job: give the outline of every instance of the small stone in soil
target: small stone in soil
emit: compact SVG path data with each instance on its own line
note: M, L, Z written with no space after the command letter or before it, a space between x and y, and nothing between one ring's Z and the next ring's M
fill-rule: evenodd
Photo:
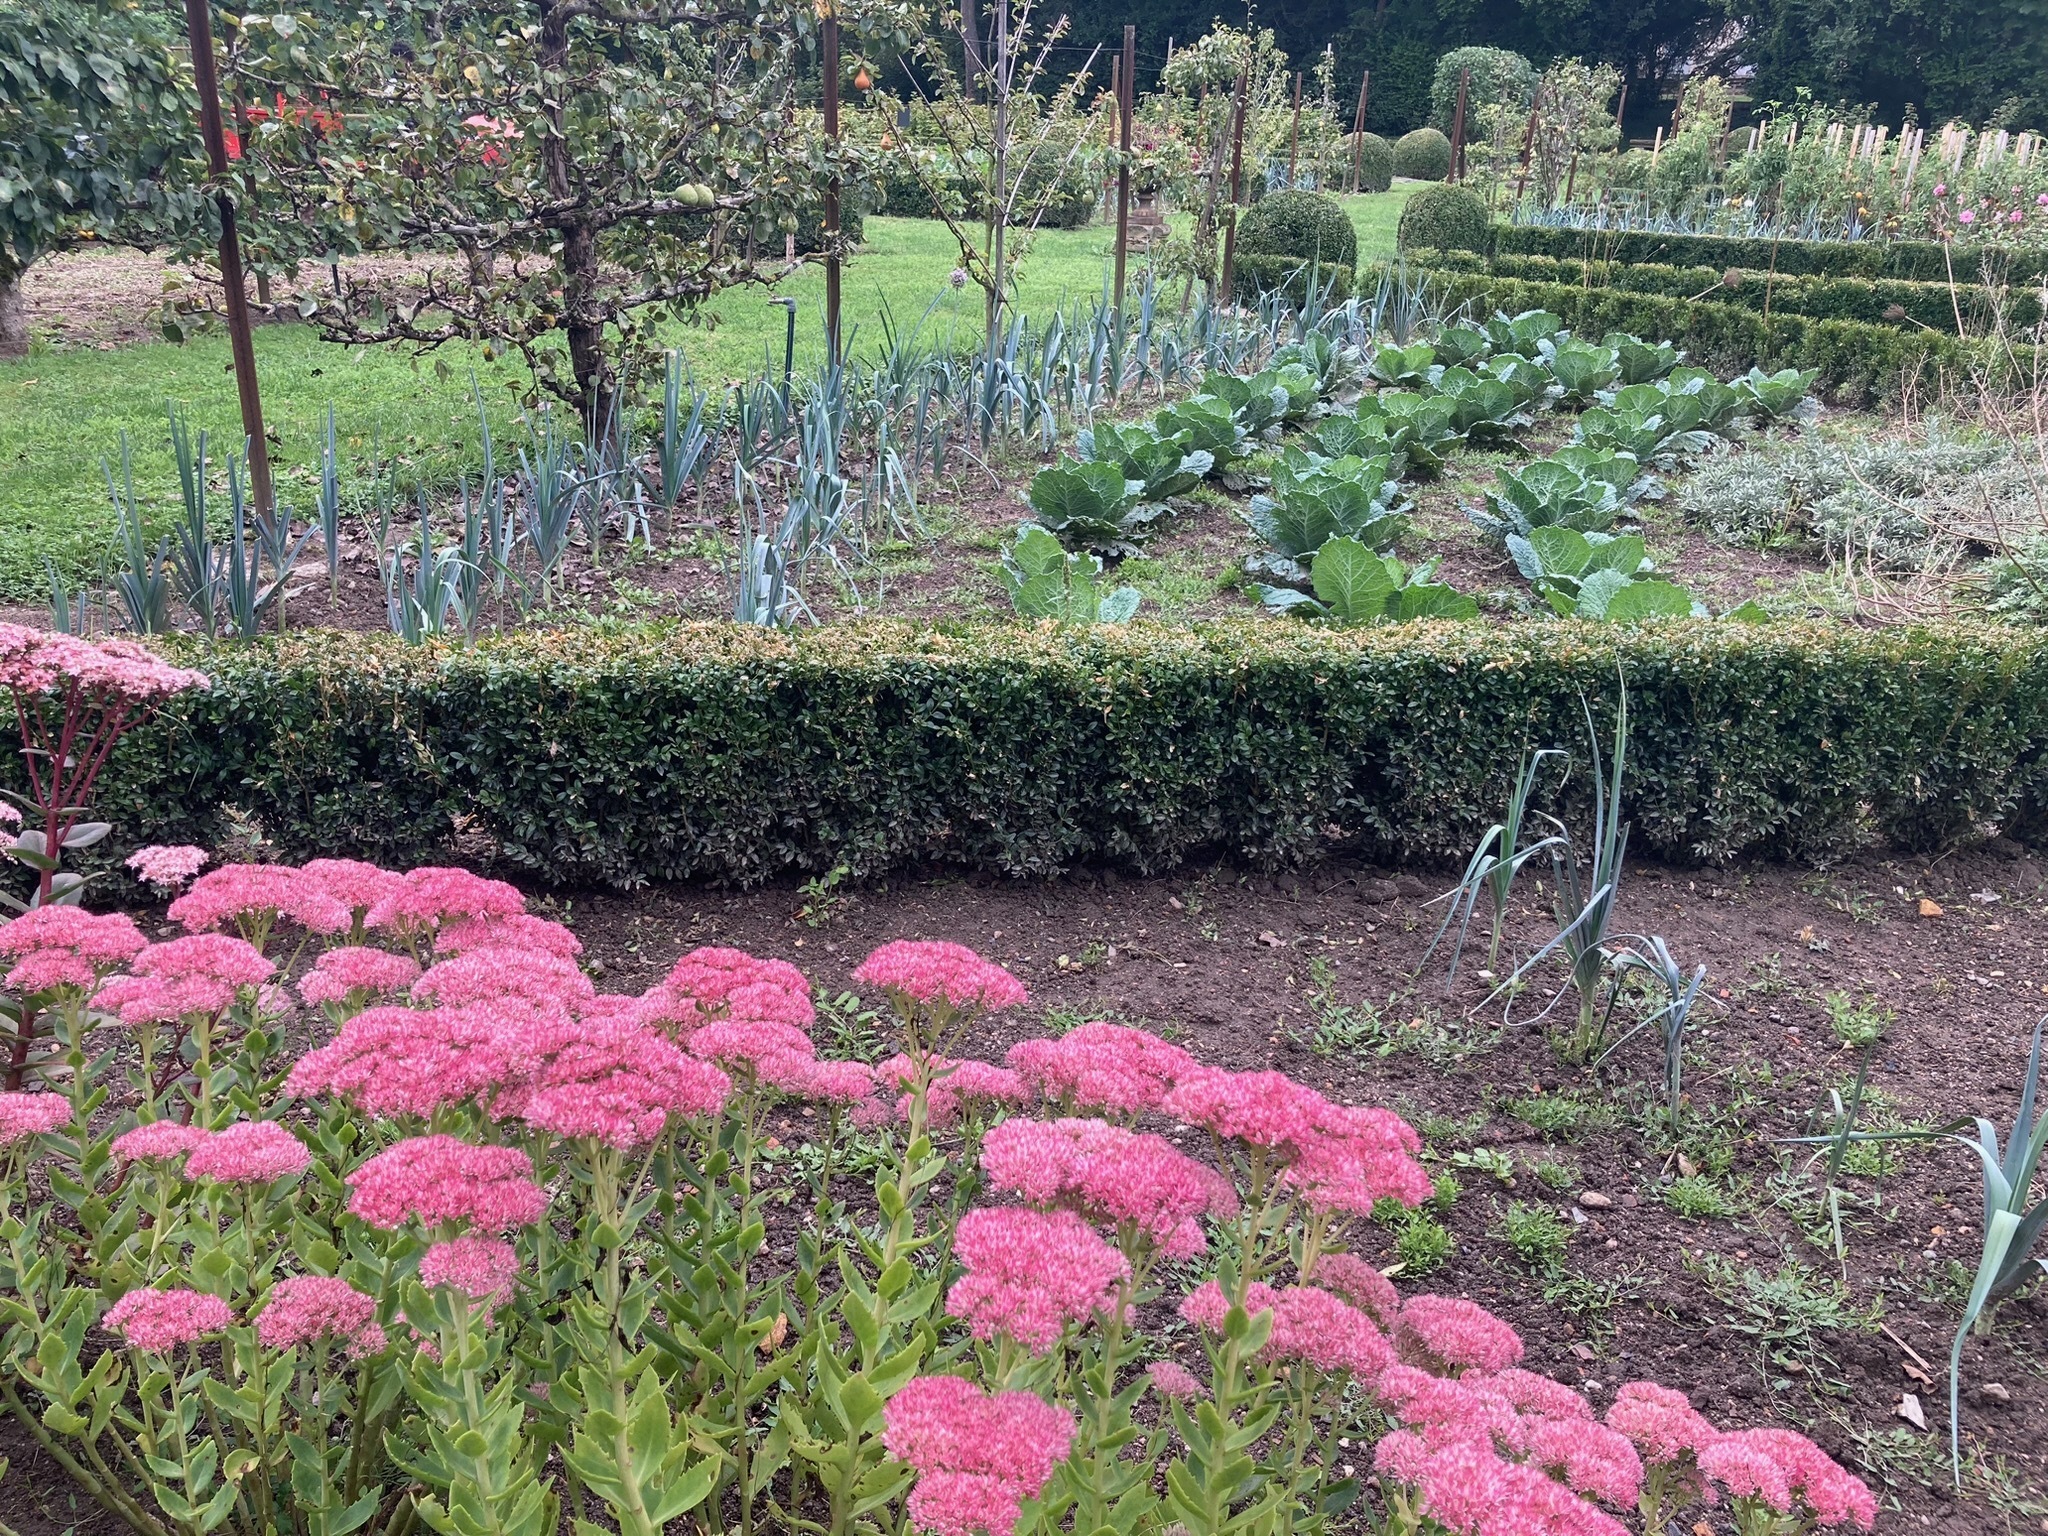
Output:
M1615 1204L1609 1196L1598 1191L1589 1190L1579 1194L1578 1203L1587 1209L1602 1210L1611 1208Z

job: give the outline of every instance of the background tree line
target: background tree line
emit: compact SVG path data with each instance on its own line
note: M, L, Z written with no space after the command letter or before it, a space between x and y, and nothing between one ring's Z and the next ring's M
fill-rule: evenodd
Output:
M1629 88L1627 131L1646 136L1670 114L1660 97L1684 75L1753 68L1753 100L1790 100L1802 88L1824 102L1873 106L1879 120L1896 123L1910 106L1924 123L1956 118L2039 127L2048 116L2048 0L1658 0L1290 0L1256 9L1255 24L1274 29L1279 45L1302 68L1333 45L1339 78L1355 94L1361 70L1373 71L1369 128L1396 134L1426 121L1434 61L1454 47L1477 44L1513 49L1538 64L1573 56L1617 66ZM1245 13L1210 0L1071 0L1074 44L1118 43L1125 22L1138 24L1141 51L1140 88L1149 88L1164 58L1166 40L1198 37L1217 19L1242 24Z

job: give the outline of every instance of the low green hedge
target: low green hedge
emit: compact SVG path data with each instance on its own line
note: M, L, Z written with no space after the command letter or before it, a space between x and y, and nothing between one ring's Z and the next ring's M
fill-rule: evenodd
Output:
M1489 259L1455 251L1431 254L1432 264L1515 279L1624 290L1736 305L1761 313L1768 302L1771 312L1879 324L1916 324L1955 333L1958 308L1972 333L1982 333L1992 324L1994 291L1978 286L1882 279L1775 274L1736 268L1742 279L1735 287L1726 287L1722 269L1501 254ZM2039 288L2012 288L2003 292L2006 323L2016 328L2032 327L2044 317ZM1888 321L1886 311L1894 307L1904 313Z
M351 853L383 860L494 859L564 885L698 878L746 883L843 864L864 875L908 862L1042 875L1088 861L1155 871L1212 852L1278 865L1341 846L1387 860L1454 860L1499 812L1525 746L1580 746L1582 692L1607 728L1619 670L1629 681L1633 744L1625 792L1637 851L1674 859L1813 856L1865 834L1930 848L1990 819L2023 836L2048 800L2048 633L1973 629L1863 631L1830 624L1418 624L1349 633L1250 618L1189 627L863 621L790 635L712 622L512 634L474 647L315 632L207 653L178 644L214 681L121 745L96 800L127 840L214 842L239 812L290 856Z
M1305 301L1310 260L1304 257L1240 251L1233 255L1233 286L1241 296L1249 297L1282 287L1290 300L1298 304ZM1314 263L1318 285L1328 285L1327 301L1340 303L1352 297L1355 273L1350 265L1324 260Z
M1692 362L1723 371L1743 371L1751 366L1816 368L1818 389L1846 404L1897 398L1909 377L1950 373L1962 380L1975 368L1994 381L2011 382L2034 368L2033 348L2000 349L1993 343L1886 324L1814 319L1775 311L1767 318L1742 306L1571 284L1524 281L1437 264L1434 256L1409 252L1409 265L1432 273L1435 299L1448 305L1467 303L1483 314L1541 309L1557 313L1574 332L1595 339L1615 330L1683 346Z
M1979 283L1984 277L1980 264L2001 269L2007 282L2032 282L2048 274L2048 250L1988 247L1968 245L1952 249L1933 241L1805 241L1557 228L1499 223L1494 226L1494 254L1543 255L1554 257L1704 267L1718 270L1733 267L1798 275L1886 278L1914 281Z

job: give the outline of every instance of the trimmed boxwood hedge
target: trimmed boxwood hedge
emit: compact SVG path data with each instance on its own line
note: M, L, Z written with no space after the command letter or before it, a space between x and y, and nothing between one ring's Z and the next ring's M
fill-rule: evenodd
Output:
M1768 299L1771 312L1881 324L1916 324L1954 333L1958 308L1973 333L1981 333L1991 324L1993 291L1977 286L1878 279L1775 275L1735 268L1742 278L1736 287L1725 286L1723 270L1650 264L1631 265L1540 256L1498 255L1488 260L1465 251L1432 253L1431 264L1522 280L1609 288L1739 306L1761 313ZM2006 323L2019 329L2034 326L2044 317L2039 288L2012 288L2003 292ZM1887 321L1886 310L1894 305L1904 314Z
M1719 269L1735 267L1793 275L1887 278L1914 281L1979 283L1987 248L1976 246L1948 247L1933 241L1802 241L1559 228L1495 223L1493 253L1700 267ZM2048 274L2048 250L1991 247L1990 264L2001 268L2007 282L2031 282Z
M1460 263L1439 261L1435 253L1408 252L1409 264L1432 273L1435 298L1448 305L1468 303L1483 313L1543 309L1558 314L1575 333L1596 339L1616 330L1683 346L1694 363L1724 371L1743 371L1752 365L1818 369L1817 388L1848 403L1897 398L1908 376L1949 372L1962 376L1975 367L2004 382L2026 377L2034 365L2032 347L2000 348L1994 343L1885 324L1816 319L1774 311L1768 318L1741 306L1570 284L1531 282L1458 269Z
M711 622L522 633L461 646L315 631L237 649L176 646L214 680L120 746L95 801L127 839L215 842L231 810L251 816L285 855L354 853L383 860L494 859L564 885L697 878L750 883L844 863L859 874L919 862L1042 875L1090 861L1155 871L1207 852L1282 865L1339 845L1393 861L1458 858L1499 811L1524 746L1580 744L1582 692L1607 728L1619 673L1629 682L1633 742L1626 792L1637 851L1681 860L1813 856L1866 833L1924 849L1992 819L2025 836L2048 798L2048 633L1971 629L1863 631L1829 624L1417 624L1348 632L1246 618L1190 627L862 621L791 635Z

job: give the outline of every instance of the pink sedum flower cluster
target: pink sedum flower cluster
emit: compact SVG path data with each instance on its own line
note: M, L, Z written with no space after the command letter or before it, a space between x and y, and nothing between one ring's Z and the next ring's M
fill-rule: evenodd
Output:
M217 1015L232 1005L243 989L261 987L277 969L256 947L239 938L218 934L197 934L145 947L130 963L130 974L112 977L99 988L93 1000L96 1007L116 1014L123 1023L137 1025L175 1021L189 1016Z
M69 1125L73 1118L72 1105L67 1097L59 1093L0 1092L0 1147L12 1146L55 1131Z
M418 1274L422 1285L431 1288L449 1286L489 1315L511 1298L519 1268L516 1253L510 1244L496 1239L466 1236L432 1244L421 1257Z
M1753 1500L1780 1514L1807 1515L1820 1527L1852 1524L1867 1531L1875 1524L1876 1500L1862 1481L1840 1467L1808 1438L1784 1429L1762 1428L1723 1433L1698 1454L1698 1468L1736 1500Z
M392 996L408 988L421 974L420 964L409 955L363 946L342 946L324 951L298 985L299 996L310 1006L331 1003L359 1006L378 998Z
M424 866L400 875L380 893L366 911L367 926L401 935L435 934L439 929L468 920L509 918L524 912L524 899L515 887L459 868Z
M228 1327L232 1321L231 1309L222 1298L187 1289L139 1289L128 1292L110 1307L102 1320L105 1327L121 1336L129 1346L154 1353L168 1353L181 1344L189 1344Z
M957 1124L965 1113L984 1114L997 1107L1015 1107L1030 1101L1031 1089L1019 1073L983 1061L933 1056L927 1062L934 1075L925 1100L930 1125L942 1128ZM917 1066L907 1055L897 1054L875 1068L879 1081L901 1088L913 1082ZM898 1116L908 1117L911 1097L906 1093L898 1099Z
M958 1012L973 1010L992 1012L1024 1004L1029 999L1024 985L1003 967L987 960L966 946L946 941L903 941L888 943L877 949L852 973L855 980L926 1008Z
M257 1341L268 1349L281 1350L328 1341L340 1344L351 1359L380 1353L387 1345L386 1335L376 1322L376 1302L337 1277L304 1276L282 1279L275 1284L256 1323Z
M955 1230L955 1251L966 1272L947 1292L947 1313L965 1321L974 1337L987 1341L1003 1334L1035 1354L1045 1354L1058 1344L1067 1326L1114 1312L1121 1284L1131 1274L1128 1261L1079 1217L1064 1211L1048 1213L1016 1208L981 1208L963 1214Z
M372 1226L391 1230L412 1219L429 1228L453 1224L488 1232L500 1232L536 1222L545 1210L548 1196L535 1181L531 1158L513 1147L473 1145L451 1135L430 1135L405 1139L370 1157L349 1176L349 1212Z
M206 850L193 845L149 845L137 850L125 862L125 866L134 872L140 881L160 890L181 890L209 860Z
M1314 1286L1272 1287L1256 1280L1246 1287L1244 1306L1248 1314L1271 1313L1271 1330L1259 1358L1268 1362L1301 1361L1328 1373L1348 1373L1365 1383L1375 1382L1394 1362L1393 1350L1372 1317L1331 1292ZM1204 1282L1181 1301L1179 1312L1184 1319L1215 1334L1223 1333L1231 1304L1216 1280Z
M1176 1083L1196 1069L1195 1059L1181 1048L1139 1029L1103 1022L1081 1024L1064 1036L1023 1041L1011 1048L1005 1060L1043 1097L1069 1111L1086 1110L1127 1118L1159 1109Z
M195 934L214 931L230 923L267 922L276 917L286 918L315 934L330 935L346 931L352 925L350 908L330 895L318 881L307 879L299 869L287 865L229 864L199 876L184 894L171 903L166 914Z
M1207 1248L1199 1217L1230 1218L1238 1212L1235 1190L1218 1172L1181 1152L1162 1136L1136 1133L1097 1119L1069 1118L1051 1122L1014 1118L992 1127L983 1144L982 1167L993 1188L1013 1192L1034 1206L1070 1208L1091 1222L1115 1230L1129 1257L1154 1250L1171 1259L1189 1259Z
M919 1475L907 1505L912 1524L937 1536L1012 1536L1024 1501L1039 1494L1069 1450L1075 1426L1069 1414L1024 1391L985 1393L971 1381L951 1376L914 1377L891 1398L885 1408L884 1444L892 1457L915 1468Z
M1410 1299L1401 1310L1395 1333L1396 1346L1403 1360L1441 1375L1454 1376L1467 1369L1493 1373L1512 1365L1523 1356L1523 1343L1512 1327L1478 1305L1462 1298L1422 1295Z
M208 1135L191 1147L183 1169L187 1178L242 1185L267 1185L280 1179L301 1177L311 1165L309 1149L283 1126L273 1121L244 1121Z
M32 995L65 987L90 992L107 973L133 960L147 945L142 933L125 914L94 914L67 904L48 904L31 909L0 927L0 951L17 962L5 973L4 984L15 992Z
M205 1128L167 1120L160 1120L139 1125L113 1139L111 1149L115 1156L125 1161L169 1162L185 1155L206 1141L210 1133Z

